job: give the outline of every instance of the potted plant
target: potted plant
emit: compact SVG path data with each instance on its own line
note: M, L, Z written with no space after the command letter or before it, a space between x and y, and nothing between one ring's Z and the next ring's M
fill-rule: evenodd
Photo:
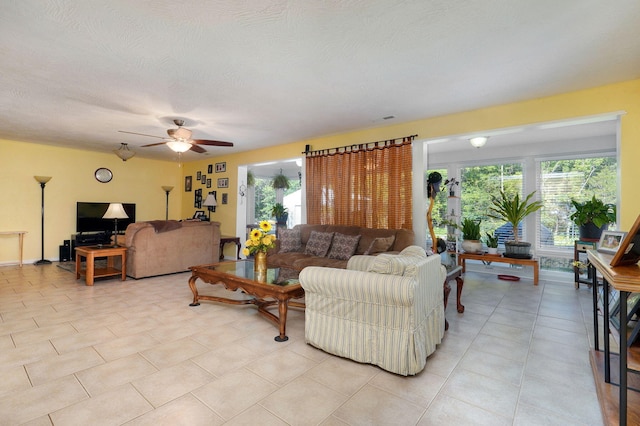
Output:
M514 196L507 195L504 191L500 191L500 197L492 196L492 206L489 207L490 212L488 216L495 219L503 220L512 225L514 240L505 241L505 257L522 258L530 258L530 242L520 242L518 228L518 224L526 218L530 214L542 208L544 204L540 201L529 202L535 193L535 190L529 194L522 200L517 192Z
M290 185L289 180L281 171L279 174L273 177L272 183L272 187L275 189L289 189Z
M598 199L594 195L592 198L583 202L579 202L574 199L570 200L576 211L570 215L570 219L579 227L580 235L580 239L585 240L599 240L603 230L608 229L608 224L616 222L616 206L613 204L605 204L602 200Z
M455 196L455 191L454 186L455 186L459 185L459 181L454 177L453 177L449 179L446 179L444 183L449 189L449 194L450 198Z
M486 234L485 241L486 244L488 249L488 253L494 255L498 253L498 236L495 235L495 232L493 235L487 232Z
M462 247L465 252L472 253L478 253L482 252L481 231L480 232L481 219L476 219L466 218L461 221L462 240L463 238Z
M288 219L288 209L285 207L280 203L276 203L272 208L272 209L271 213L276 219L277 224L282 225L286 224Z

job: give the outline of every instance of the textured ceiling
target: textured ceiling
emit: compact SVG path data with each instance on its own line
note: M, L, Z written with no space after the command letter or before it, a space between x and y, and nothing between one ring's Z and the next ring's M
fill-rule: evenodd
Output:
M0 5L0 138L109 152L125 141L140 157L170 159L176 157L166 146L140 148L159 139L123 134L117 130L164 136L175 117L184 119L194 138L235 142L235 148L206 147L208 155L242 151L352 130L403 122L640 78L640 0L489 0L472 2L465 0L347 0L335 1L226 0L188 1L166 0L119 0L97 1L59 0L1 0ZM189 152L184 156L187 161L205 157Z

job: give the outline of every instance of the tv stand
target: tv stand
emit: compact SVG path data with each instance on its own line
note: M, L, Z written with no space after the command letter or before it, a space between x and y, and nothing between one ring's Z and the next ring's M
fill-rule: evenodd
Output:
M72 259L76 258L75 257L75 247L88 246L104 244L111 244L111 237L112 233L108 231L103 232L77 233L71 235L71 249Z

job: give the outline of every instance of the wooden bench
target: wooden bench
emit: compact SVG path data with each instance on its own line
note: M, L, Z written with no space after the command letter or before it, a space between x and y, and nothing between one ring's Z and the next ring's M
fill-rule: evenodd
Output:
M462 272L465 273L465 264L466 260L478 260L489 263L493 262L531 266L533 269L533 277L534 285L538 285L539 277L539 263L537 259L531 259L511 258L500 255L494 255L483 253L460 253L458 256L458 265L462 266Z

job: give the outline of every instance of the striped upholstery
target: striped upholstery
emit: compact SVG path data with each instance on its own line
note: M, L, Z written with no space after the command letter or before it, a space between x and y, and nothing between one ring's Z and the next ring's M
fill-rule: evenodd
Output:
M348 269L307 267L300 274L300 281L305 291L305 336L307 343L333 354L365 363L377 365L386 370L405 376L416 374L424 368L427 356L434 352L444 335L443 285L446 273L438 255L425 258L414 257L416 277L372 273L366 271L375 257L369 256L355 256L350 259Z

